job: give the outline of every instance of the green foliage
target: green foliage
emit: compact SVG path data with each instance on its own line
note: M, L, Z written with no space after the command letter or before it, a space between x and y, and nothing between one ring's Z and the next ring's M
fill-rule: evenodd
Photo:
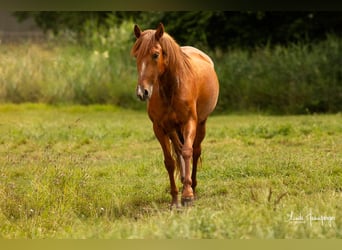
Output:
M15 45L5 44L0 46L0 102L40 102L52 104L68 103L79 104L112 104L124 107L138 109L145 107L135 99L134 89L136 85L137 75L134 59L130 54L130 50L134 42L133 27L134 23L123 18L121 24L117 24L117 15L107 15L105 26L96 19L87 19L82 25L82 42L81 44L73 32L61 32L55 35L51 35L48 42L44 44L19 44ZM286 46L281 45L260 47L253 49L241 49L237 48L226 50L217 49L208 51L204 42L199 48L211 55L214 61L220 82L220 92L219 101L216 112L259 111L277 114L293 114L333 112L338 112L342 110L341 60L342 56L340 47L341 37L330 35L325 40L315 43L291 43ZM194 18L194 12L186 12L183 16L189 19ZM175 15L178 13L171 12L166 15ZM172 26L171 31L167 30L173 37ZM151 22L158 17L151 17ZM149 16L141 14L141 18Z
M32 18L41 29L46 32L51 31L55 34L61 33L67 31L67 30L75 33L77 37L81 40L84 38L84 23L88 22L92 22L97 24L96 28L100 28L104 27L110 28L113 23L108 23L108 19L112 20L115 19L115 25L119 25L124 21L128 21L131 17L139 13L136 12L126 12L104 11L38 11L17 11L12 14L20 21L30 18Z
M0 236L7 239L86 238L162 239L173 238L203 239L298 238L341 238L342 214L341 199L342 115L315 115L278 117L257 115L233 116L213 116L208 119L207 136L203 144L202 162L198 171L198 198L192 208L175 211L169 211L169 183L158 141L154 138L151 124L145 112L124 110L111 105L67 106L54 107L41 104L30 104L14 105L0 105L0 140ZM311 213L316 216L334 216L334 221L313 221L311 226L307 216ZM290 220L291 213L305 217L305 223L298 223Z
M88 33L84 46L78 45L72 38L72 34L63 34L63 39L70 41L66 43L60 43L60 35L53 37L47 44L33 44L5 45L0 47L0 76L0 102L12 102L16 103L27 102L39 102L55 104L64 103L88 104L95 103L108 103L128 107L133 107L137 104L134 93L136 71L133 59L130 55L132 22L124 22L119 26L114 26L104 32L99 31L95 32L91 22L84 24Z
M285 45L294 42L310 42L324 40L327 33L341 34L341 29L342 17L341 12L306 11L300 12L252 11L178 11L169 12L147 11L142 12L134 11L120 11L112 12L108 11L68 12L54 12L44 11L42 12L15 12L15 15L22 20L30 16L34 18L39 26L45 30L51 30L57 33L67 30L75 32L81 43L84 37L84 29L83 24L86 22L96 22L98 28L110 28L112 24L107 22L108 18L114 20L116 24L120 24L124 21L133 20L143 28L155 28L159 22L163 22L167 29L180 43L185 44L199 46L205 46L211 49L219 48L223 49L235 47L241 48L253 48L257 46L274 45Z
M220 97L219 108L222 110L238 110L263 111L276 113L339 112L342 108L341 60L342 56L340 48L341 39L331 35L327 40L316 44L292 44L287 47L277 46L274 48L261 48L251 52L244 50L233 50L218 56L215 61L220 81Z

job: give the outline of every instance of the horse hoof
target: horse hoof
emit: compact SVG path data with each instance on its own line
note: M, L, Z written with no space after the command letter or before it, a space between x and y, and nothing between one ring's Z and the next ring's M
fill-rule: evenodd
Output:
M180 204L178 203L172 203L170 206L170 211L179 211L181 208Z
M181 201L182 206L186 207L190 207L192 206L194 201L194 197L183 197L182 196Z

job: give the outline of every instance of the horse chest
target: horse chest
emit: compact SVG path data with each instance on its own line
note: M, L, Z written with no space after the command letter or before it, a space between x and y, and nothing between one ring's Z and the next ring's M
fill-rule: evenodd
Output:
M176 111L169 107L166 112L161 112L160 110L156 109L157 110L151 109L149 109L149 116L152 122L155 123L159 124L165 131L170 131L174 130L174 128L179 126L182 122L179 118Z
M195 111L195 103L190 101L183 97L181 93L173 92L173 95L169 96L165 93L171 94L171 91L167 92L163 91L164 90L157 85L155 95L152 96L148 104L148 112L149 116L153 123L156 123L164 129L165 131L170 132L181 127L188 122L189 118L193 116L196 116ZM183 94L185 92L183 88Z

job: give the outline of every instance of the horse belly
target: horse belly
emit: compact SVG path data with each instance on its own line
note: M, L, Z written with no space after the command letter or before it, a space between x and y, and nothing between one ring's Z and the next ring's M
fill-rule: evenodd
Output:
M197 103L197 112L199 121L201 121L206 120L210 113L212 113L216 106L218 100L219 88L218 80L215 72L212 68L212 72L205 77L204 78L203 76L204 80L199 81L199 89Z
M197 99L196 104L197 114L199 122L206 120L208 116L215 108L218 100L219 88L219 84L218 80L217 75L214 68L214 64L210 57L203 52L195 48L191 47L183 47L183 51L187 53L191 58L192 69L196 72L196 77L192 83L196 85L197 95Z

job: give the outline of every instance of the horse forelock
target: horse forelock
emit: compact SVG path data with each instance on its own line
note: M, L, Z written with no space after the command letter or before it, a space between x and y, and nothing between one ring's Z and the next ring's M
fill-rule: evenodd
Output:
M153 30L145 30L145 31L141 33L141 35L136 41L132 48L131 53L132 55L136 57L139 62L144 56L150 52L150 50L154 45L156 41Z

